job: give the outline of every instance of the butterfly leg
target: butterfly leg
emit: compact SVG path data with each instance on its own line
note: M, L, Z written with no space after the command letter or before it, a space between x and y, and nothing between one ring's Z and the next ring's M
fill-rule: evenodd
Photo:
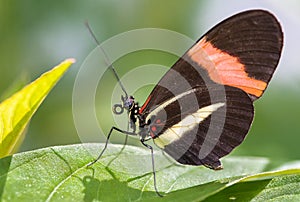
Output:
M163 197L163 195L161 195L158 191L156 183L156 174L154 160L153 147L147 144L146 144L144 139L142 139L140 140L143 145L149 149L150 149L151 153L152 166L152 170L154 182L154 187L156 192L158 196Z
M110 130L110 132L109 132L106 140L105 145L103 149L99 155L94 161L90 162L87 166L90 166L97 162L101 157L105 151L107 147L110 137L113 131L115 130L121 133L126 134L126 142L127 140L127 136L130 135L136 136L138 134L131 132L127 132L129 131L122 130L113 126Z
M119 156L123 151L125 148L127 144L128 138L128 134L125 134L125 140L123 145L120 151L116 154L114 158L109 161L109 163L105 166L108 167L109 167L112 162L119 157Z
M109 166L114 160L118 158L121 153L122 153L126 146L128 141L128 136L130 135L126 134L125 133L125 138L124 143L121 149L118 153L117 155L116 153L116 155L107 165L108 168ZM129 122L127 125L127 130L125 131L129 131Z
M123 146L118 155L124 150L127 144L128 140L128 134L125 134L125 140ZM127 131L129 131L129 122L127 125Z

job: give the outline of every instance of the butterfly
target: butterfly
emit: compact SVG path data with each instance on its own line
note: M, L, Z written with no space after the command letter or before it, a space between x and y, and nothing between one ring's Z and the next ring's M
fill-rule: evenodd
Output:
M159 194L156 188L153 148L146 142L152 139L157 146L178 162L182 164L198 166L202 165L215 170L223 169L220 159L228 154L235 148L242 143L248 132L252 123L254 115L253 102L262 96L279 62L283 45L283 34L281 26L275 16L266 10L249 10L237 14L224 20L211 29L192 45L165 74L154 88L142 106L138 105L133 96L128 96L123 85L119 82L125 94L122 98L122 103L113 107L114 113L119 114L126 110L129 116L130 124L130 131L112 127L108 135L106 145L96 160L90 163L90 165L99 160L106 148L110 136L114 130L128 135L139 136L142 144L151 150L155 190ZM119 78L113 68L118 81Z

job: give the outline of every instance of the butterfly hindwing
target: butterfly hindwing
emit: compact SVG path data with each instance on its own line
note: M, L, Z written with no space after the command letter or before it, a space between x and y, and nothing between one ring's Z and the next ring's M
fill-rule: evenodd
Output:
M209 79L207 72L200 68L196 69L192 64L181 58L166 74L167 79L162 79L155 88L148 101L142 112L146 120L150 119L149 131L156 144L176 160L180 163L194 165L205 165L215 169L219 168L220 164L219 159L229 153L244 140L253 119L253 108L252 101L247 93L237 88L218 84Z
M254 115L252 101L246 93L239 89L228 86L214 86L213 89L196 88L190 93L178 99L174 105L170 105L172 110L167 108L159 110L155 115L150 126L150 132L157 136L153 139L156 144L176 160L182 164L199 165L205 165L212 168L217 169L220 165L219 159L229 153L244 140L252 121ZM186 100L192 100L195 95L197 98L198 106L196 109L195 105L186 105L182 108L179 103L186 103ZM209 91L216 95L226 93L226 101L222 96L214 97L213 102L210 96ZM181 111L180 115L174 116L173 110L176 112ZM152 130L154 126L155 131Z

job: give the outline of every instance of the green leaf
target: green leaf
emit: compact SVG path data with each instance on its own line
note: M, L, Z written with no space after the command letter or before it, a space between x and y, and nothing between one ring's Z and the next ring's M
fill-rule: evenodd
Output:
M291 169L275 171L261 173L239 179L228 184L227 187L218 193L206 199L205 201L230 201L234 200L239 201L269 201L274 199L279 196L280 197L280 201L284 200L286 201L290 199L290 195L292 195L299 198L300 189L299 185L300 181L300 171L299 167L294 169ZM276 189L271 189L276 186ZM295 184L291 185L291 182Z
M0 105L0 158L12 154L16 149L22 138L22 135L28 123L35 112L50 91L65 72L75 60L73 59L68 59L63 62L49 71L40 76L40 77L13 95L9 98L3 101Z
M149 151L143 148L128 146L120 153L122 145L109 145L101 160L89 167L85 166L97 156L103 147L103 144L82 144L76 145L53 147L13 155L0 160L0 198L4 201L56 201L177 201L230 201L235 200L242 201L270 199L274 194L272 190L280 189L280 199L290 198L293 192L295 198L299 189L286 189L294 182L294 187L299 183L300 169L292 169L267 172L263 172L268 165L268 160L263 158L245 157L223 158L224 169L220 171L213 171L202 166L184 166L170 163L161 152L155 152L155 160L158 190L166 196L161 198L156 195L153 185L153 178L151 166L151 156Z

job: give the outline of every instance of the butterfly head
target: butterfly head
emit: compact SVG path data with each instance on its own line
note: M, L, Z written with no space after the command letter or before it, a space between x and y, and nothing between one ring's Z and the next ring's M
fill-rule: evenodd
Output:
M129 98L125 98L125 100L122 96L123 101L123 105L125 109L129 110L133 109L132 108L135 104L134 97L133 96L129 96Z
M134 100L134 97L132 96L126 97L128 96L121 96L122 103L120 104L115 104L113 107L113 112L118 115L122 114L124 111L124 109L128 111L129 112L130 112L134 105L135 106L136 104Z

